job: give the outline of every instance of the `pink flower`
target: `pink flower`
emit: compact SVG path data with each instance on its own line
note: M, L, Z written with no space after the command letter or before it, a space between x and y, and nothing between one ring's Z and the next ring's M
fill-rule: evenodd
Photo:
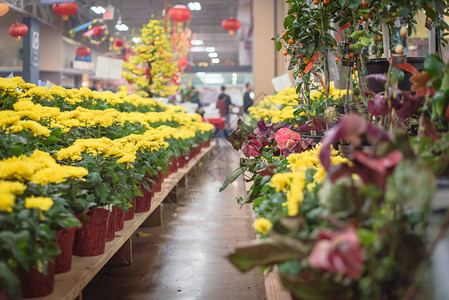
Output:
M301 142L301 136L299 133L295 132L290 129L286 128L281 128L275 135L275 139L279 148L282 150L283 149L288 149L290 150L299 143Z
M363 263L362 251L359 237L356 231L351 227L344 231L334 232L327 230L321 230L318 234L318 241L312 250L309 260L309 265L312 267L327 271L349 276L356 279L360 274L362 269Z
M248 137L249 138L246 143L242 146L242 150L245 156L250 157L257 157L260 155L260 151L259 148L262 147L262 143L260 141L256 136L249 134Z

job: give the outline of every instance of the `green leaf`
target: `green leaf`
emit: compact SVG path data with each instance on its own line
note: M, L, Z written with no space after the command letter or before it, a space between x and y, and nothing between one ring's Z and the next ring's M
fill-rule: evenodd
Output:
M432 54L425 59L424 64L424 68L432 77L436 77L439 73L443 71L445 67L445 65L441 58L440 58L436 55Z
M392 75L394 79L400 82L400 81L404 80L404 72L398 68L394 67L392 69Z
M361 0L349 0L348 4L348 8L350 9L355 8L359 6L361 2Z
M351 34L350 38L351 36L351 38L356 40L360 38L363 33L363 31L359 30L360 31L355 31Z
M449 90L438 90L435 94L431 101L431 102L434 107L434 112L438 117L443 116L443 115L445 111L446 105L448 101L449 94Z
M364 245L368 245L372 244L375 235L372 231L362 228L361 228L357 230L358 235L363 246Z
M17 276L15 275L13 270L11 270L7 264L1 261L0 262L0 291L4 291L6 294L7 298L8 298L12 300L16 300L20 299L19 294L20 296L20 283Z
M238 177L248 170L248 167L244 166L242 167L240 167L235 170L227 177L222 185L219 190L219 192L221 192L226 189L228 185L235 181Z
M276 44L276 50L279 51L280 51L282 47L282 44L279 40Z
M261 266L270 265L291 260L299 259L305 255L282 246L278 245L269 238L263 240L250 242L235 249L227 258L240 270L244 272L249 270L256 266Z
M361 42L363 46L369 46L372 41L370 38L364 36L361 38Z
M286 28L290 27L293 23L295 18L292 16L291 15L287 16L284 20L284 23L283 24L284 28Z

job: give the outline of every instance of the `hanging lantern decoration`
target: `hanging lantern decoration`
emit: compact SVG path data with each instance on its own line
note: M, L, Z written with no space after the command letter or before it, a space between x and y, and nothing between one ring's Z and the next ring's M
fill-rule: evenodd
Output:
M95 19L89 23L84 24L82 28L86 29L84 26L88 24L87 28L88 30L82 34L83 36L88 38L90 43L96 45L98 45L107 39L109 32L107 25L103 19Z
M101 26L95 26L94 28L93 26L92 33L93 35L98 37L102 35L104 30L103 31L103 27Z
M119 51L123 47L124 43L122 39L115 39L113 44L113 48L115 51Z
M78 5L74 2L70 2L72 3L63 3L53 4L53 10L57 15L61 15L62 16L62 20L64 21L68 20L68 17L75 14L76 13L78 9Z
M9 32L10 36L14 37L18 40L19 40L28 33L28 27L24 24L20 23L16 23L12 25L11 25L9 29Z
M241 27L241 23L236 19L232 18L229 18L222 21L222 28L229 32L230 35L232 35Z
M80 47L76 49L76 55L83 58L88 56L91 52L91 49L87 47Z
M169 11L169 18L176 22L185 22L190 19L191 15L191 11L189 10L187 6L183 5L174 5Z
M53 4L68 3L75 2L72 0L40 0L40 3L43 4Z
M0 3L0 17L3 16L8 13L9 9L9 6L3 3Z

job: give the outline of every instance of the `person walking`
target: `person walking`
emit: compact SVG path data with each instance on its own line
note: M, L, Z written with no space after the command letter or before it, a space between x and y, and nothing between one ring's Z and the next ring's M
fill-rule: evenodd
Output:
M248 114L248 108L252 106L253 104L253 100L251 97L252 87L250 83L246 83L245 86L246 88L246 92L244 93L243 100L243 107L244 113Z
M230 123L230 110L232 106L232 104L230 96L226 94L226 88L225 86L221 86L221 92L218 97L218 99L223 99L224 97L224 104L226 112L226 123L225 134L226 138L229 136L230 132L229 133Z

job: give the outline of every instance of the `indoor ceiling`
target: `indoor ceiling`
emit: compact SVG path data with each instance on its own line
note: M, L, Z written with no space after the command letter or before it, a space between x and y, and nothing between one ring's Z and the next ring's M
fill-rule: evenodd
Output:
M180 4L187 5L191 2L199 2L201 6L201 11L192 10L192 16L190 20L190 27L194 39L203 41L203 45L198 45L203 48L210 47L214 47L220 61L218 64L227 65L251 65L250 59L245 59L248 55L242 57L242 52L251 51L251 8L252 0L178 0L174 1L168 1L170 6ZM129 27L128 31L115 33L125 37L129 40L135 36L139 36L139 29L152 18L161 18L166 5L166 0L77 0L79 7L79 13L71 18L70 28L101 16L94 13L90 8L93 6L101 6L106 8L109 4L115 7L115 19L107 23L112 34L115 30L115 25L120 16L121 22ZM242 25L241 29L234 35L231 35L221 27L221 22L225 19L230 17L238 19ZM189 56L189 61L194 65L205 63L211 64L211 59L206 51L200 52L192 52Z

